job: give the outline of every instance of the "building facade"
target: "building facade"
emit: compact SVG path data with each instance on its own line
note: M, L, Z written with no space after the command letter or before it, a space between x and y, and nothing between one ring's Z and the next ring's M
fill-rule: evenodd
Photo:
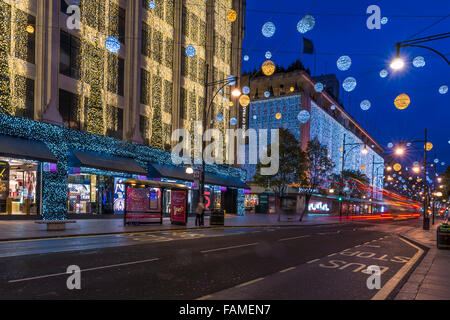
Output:
M243 126L252 129L269 129L284 128L290 131L300 143L303 150L306 150L308 142L316 138L327 148L329 157L335 165L332 173L340 174L342 169L360 171L365 174L373 186L373 198L381 198L383 186L384 161L382 148L345 110L325 88L320 92L316 92L315 87L316 82L305 72L300 70L289 72L276 73L270 77L262 76L245 76L242 80L243 85L250 87L251 102L248 108L248 113L240 117L248 120ZM256 171L256 165L244 165L250 182ZM299 113L306 111L307 118L300 122ZM335 79L335 77L326 76L318 79ZM364 154L360 152L365 146L368 152ZM343 160L344 137L345 135L345 156ZM332 92L338 93L335 87Z
M35 214L47 219L62 218L71 213L118 213L113 207L117 189L121 186L120 180L135 175L143 177L190 183L191 179L175 167L170 170L154 170L158 166L172 166L170 151L175 141L171 141L171 133L180 127L192 131L194 121L201 120L204 101L210 99L215 88L204 85L240 73L240 60L245 8L242 0L206 0L193 3L187 0L116 0L82 1L54 0L43 1L27 0L0 0L0 145L0 167L4 167L0 192L0 213ZM211 191L230 188L234 191L227 195L242 203L243 171L234 167L209 165L208 169ZM219 112L229 119L238 116L236 102L230 98L230 88L226 88L216 98L211 119ZM129 167L114 167L113 161L134 161ZM235 21L226 18L231 8L237 13ZM229 120L214 125L224 131ZM242 212L239 203L228 211ZM97 157L97 161L85 161L90 157Z

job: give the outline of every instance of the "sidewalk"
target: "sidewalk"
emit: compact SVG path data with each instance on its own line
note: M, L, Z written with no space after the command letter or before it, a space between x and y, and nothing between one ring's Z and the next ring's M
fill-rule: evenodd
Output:
M424 245L430 249L420 264L411 275L408 280L403 286L395 298L397 300L450 300L450 250L437 249L436 240L436 229L443 221L437 220L434 226L430 226L430 230L424 230L417 228L407 231L401 235L412 240Z
M0 241L15 240L36 239L56 237L62 237L96 235L121 233L172 230L178 230L195 229L195 217L189 217L187 226L171 224L169 218L164 218L163 225L157 224L135 226L133 225L123 226L123 218L113 219L78 219L76 224L66 224L66 231L47 231L45 225L38 225L32 220L6 220L0 221ZM250 214L245 216L227 215L225 218L225 227L244 227L287 226L305 226L340 223L338 219L323 219L312 216L305 216L302 222L298 222L299 216L293 216L291 221L283 215L280 222L277 221L277 215L270 215ZM209 216L205 216L205 227L209 227Z

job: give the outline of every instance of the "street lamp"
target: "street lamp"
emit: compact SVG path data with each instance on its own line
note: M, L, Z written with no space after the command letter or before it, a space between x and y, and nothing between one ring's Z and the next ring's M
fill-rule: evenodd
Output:
M397 57L391 62L390 67L391 69L395 70L399 70L404 68L405 64L402 58L398 57Z
M402 147L398 147L397 149L396 147L395 153L396 155L401 156L403 155L405 151Z
M186 173L190 175L194 173L194 171L192 167L193 166L188 165L185 171Z

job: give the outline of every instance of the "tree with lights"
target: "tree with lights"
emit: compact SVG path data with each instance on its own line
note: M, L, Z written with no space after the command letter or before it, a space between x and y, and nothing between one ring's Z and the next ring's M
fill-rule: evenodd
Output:
M310 200L314 192L321 186L326 184L331 171L335 165L328 156L328 152L326 148L322 146L319 140L316 138L308 142L306 153L306 173L301 181L301 186L304 190L305 202L305 206L299 220L301 222L306 212L307 213Z

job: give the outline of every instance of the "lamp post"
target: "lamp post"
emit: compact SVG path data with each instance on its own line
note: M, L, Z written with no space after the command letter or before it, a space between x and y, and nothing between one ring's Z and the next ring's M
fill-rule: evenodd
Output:
M443 34L434 35L416 39L409 40L401 42L396 43L396 56L391 63L390 67L395 70L401 70L404 66L404 62L400 56L400 52L401 48L408 47L417 47L426 49L432 51L437 54L446 61L450 67L450 61L446 58L444 54L441 53L434 49L420 44L424 43L442 39L450 37L450 33L445 33Z
M376 174L376 178L378 178L378 169L384 166L384 164L384 162L375 162L375 155L373 155L372 160L372 170L371 177L372 181L371 186L372 184L371 193L371 199L375 198L374 197L374 187L375 189L374 180L374 169L375 165L383 165L383 166L381 166L377 167ZM373 201L371 204L371 213L373 213Z
M365 143L346 143L346 134L344 134L343 137L342 157L341 164L341 186L343 186L344 182L343 174L345 165L345 157L347 152L345 148L347 146L354 146L349 150L348 151L349 153L355 148L359 146L364 145L364 147L361 151L361 153L366 154L368 153L368 151ZM342 201L340 201L339 215L342 217Z

